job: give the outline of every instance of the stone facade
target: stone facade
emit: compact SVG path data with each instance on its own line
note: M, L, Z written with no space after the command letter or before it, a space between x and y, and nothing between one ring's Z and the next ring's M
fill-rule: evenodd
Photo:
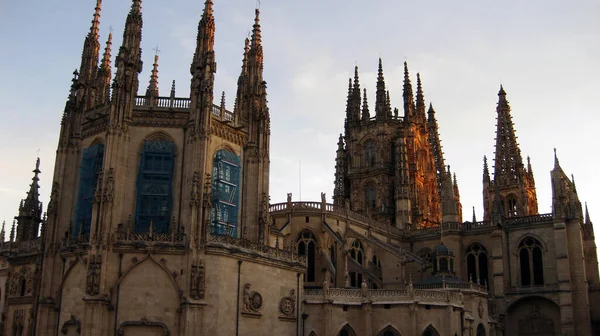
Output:
M532 168L523 164L505 91L500 88L494 180L484 160L483 188L484 220L463 221L458 184L444 160L434 108L426 110L421 79L418 74L415 98L406 62L403 115L391 106L380 59L373 118L360 84L358 68L349 83L345 130L338 143L333 203L328 203L324 192L320 201L308 202L269 202L270 118L263 75L263 52L258 9L250 39L246 39L234 109L227 109L224 94L219 105L214 104L215 53L213 49L215 25L212 0L207 0L198 29L197 45L191 65L191 97L177 97L174 82L168 96L159 94L159 56L155 56L146 94L140 95L142 17L141 0L133 0L125 26L123 43L115 59L116 73L112 79L112 33L101 56L99 33L101 0L97 1L92 25L84 43L81 67L76 71L63 115L50 199L45 214L38 196L40 164L37 160L33 181L7 238L3 225L0 249L0 335L381 335L539 335L590 335L598 331L600 320L600 285L592 222L578 199L574 183L564 174L556 157L552 173L553 213L539 215Z

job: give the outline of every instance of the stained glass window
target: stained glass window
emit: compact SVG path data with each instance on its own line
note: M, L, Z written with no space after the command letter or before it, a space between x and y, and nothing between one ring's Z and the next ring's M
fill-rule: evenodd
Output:
M212 234L223 235L238 236L237 228L238 222L239 198L240 172L241 172L240 157L226 150L219 150L216 154L213 160L212 187L212 204L210 228Z
M102 169L103 162L104 144L97 144L84 149L79 170L79 174L78 193L74 219L72 227L72 234L76 236L80 234L85 235L89 234L91 225L92 215L93 201L96 189L98 175Z

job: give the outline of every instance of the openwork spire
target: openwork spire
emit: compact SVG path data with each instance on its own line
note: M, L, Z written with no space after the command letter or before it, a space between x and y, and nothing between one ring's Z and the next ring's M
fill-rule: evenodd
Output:
M199 22L197 35L196 48L193 61L189 72L193 75L207 65L212 65L214 62L214 45L215 23L212 6L213 6L212 0L206 0L202 16Z
M383 71L382 63L382 59L379 57L378 75L376 96L375 111L377 120L385 120L391 118L391 110L388 104L388 98L386 91L385 81Z
M499 186L506 186L518 184L523 172L523 163L520 150L518 144L510 111L510 107L506 98L506 93L501 85L498 95L499 97L497 108L497 122L495 154L494 181Z
M261 34L260 17L260 11L257 7L257 9L255 9L255 18L253 27L252 38L252 45L251 43L252 48L254 48L260 46L262 42Z
M42 205L39 201L39 174L41 173L40 169L40 159L38 158L36 162L36 168L33 170L34 174L30 188L25 199L21 201L19 208L19 215L16 217L17 221L17 241L31 240L37 237L37 234L42 217Z
M405 60L404 65L404 87L403 91L404 109L404 121L414 121L414 105L415 107L414 101L412 87L409 74L407 62Z
M362 121L366 123L368 122L370 118L370 114L368 104L367 95L367 91L365 87L364 92L363 100L362 113Z
M354 76L353 91L353 113L356 117L356 121L360 119L361 111L361 93L358 66L355 66Z
M148 87L146 91L146 97L158 97L159 95L158 68L158 64L159 56L155 54L153 66L153 70L152 70Z
M483 162L484 160L483 173L483 180L489 182L490 180L490 176L488 164L487 160L487 156L484 155Z
M428 113L427 127L428 126L429 141L430 147L432 151L438 179L438 188L441 196L442 192L442 182L445 177L445 165L441 143L438 129L438 125L437 121L435 117L435 110L430 102Z

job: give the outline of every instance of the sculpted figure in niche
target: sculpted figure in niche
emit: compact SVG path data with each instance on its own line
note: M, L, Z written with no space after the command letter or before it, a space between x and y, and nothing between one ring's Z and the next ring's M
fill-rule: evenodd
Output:
M190 287L190 296L194 299L198 300L199 299L204 299L205 274L204 267L203 263L198 265L192 265Z

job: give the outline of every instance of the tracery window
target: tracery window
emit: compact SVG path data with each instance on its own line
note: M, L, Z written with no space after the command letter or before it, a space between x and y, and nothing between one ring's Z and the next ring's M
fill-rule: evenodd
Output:
M376 147L374 142L372 141L367 141L364 146L365 152L365 162L367 167L372 167L375 165L376 159Z
M350 257L354 260L361 265L364 265L364 250L361 242L357 239L352 242L350 253ZM358 272L349 272L350 282L351 287L360 287L362 283L363 279L362 273Z
M297 250L299 255L307 256L307 261L306 282L314 282L316 275L316 264L315 266L316 258L315 259L316 251L316 239L312 232L308 230L303 230L300 234L297 239Z
M80 234L85 235L89 234L91 225L93 202L97 186L98 175L102 169L103 164L104 144L97 144L84 149L79 170L79 176L77 202L75 210L74 221L71 232L75 236Z
M527 237L522 240L518 247L521 281L521 286L544 285L543 274L543 266L542 247L539 241L532 237Z
M374 183L370 183L365 186L365 193L366 209L371 209L371 210L376 208L377 198L377 192Z
M170 141L158 140L148 140L144 142L141 156L137 181L137 195L135 225L135 232L148 232L151 223L153 228L153 232L160 233L167 233L169 230L169 226L172 208L172 183L174 160L174 143Z
M488 275L489 275L488 264L488 257L486 249L482 246L480 244L474 243L467 249L466 257L467 265L467 273L468 279L476 283L483 284L481 285L489 284L489 280Z
M212 183L212 203L210 227L212 234L221 235L227 235L237 237L238 233L237 227L238 223L239 199L240 172L241 170L240 157L229 151L225 150L218 150L213 160Z
M517 215L517 200L515 196L514 195L510 195L507 199L506 206L507 204L507 210L506 208L507 213L507 217L516 217Z

